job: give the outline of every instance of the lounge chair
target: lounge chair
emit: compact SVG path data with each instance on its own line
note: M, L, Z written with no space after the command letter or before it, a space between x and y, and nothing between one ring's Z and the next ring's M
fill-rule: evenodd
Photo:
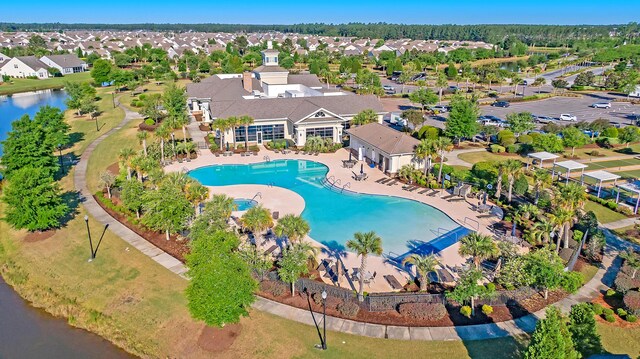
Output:
M419 188L421 187L417 186L414 186L413 188L406 190L409 192L413 192Z
M400 283L395 277L394 275L385 275L384 277L392 288L394 290L399 290L403 289L403 287Z
M435 189L430 193L427 195L430 197L435 197L438 192L438 191L439 190Z
M456 196L457 195L450 194L452 195L449 195L442 197L442 199L447 200L448 200Z
M399 181L397 179L393 179L393 180L387 183L387 186L391 186L396 185Z
M423 191L418 192L418 194L424 194L428 192L429 191L431 190L427 188L428 189L421 190Z
M493 216L493 214L480 214L482 215L478 215L475 217L480 218L489 218Z
M215 155L215 157L220 157L220 153L216 152Z
M454 202L463 201L466 199L463 197L456 197L448 199L449 202Z
M381 183L386 180L384 179L386 178L381 178L377 180L376 179L375 183Z
M383 184L383 185L388 183L389 182L393 180L388 178L384 178L382 179L377 183Z

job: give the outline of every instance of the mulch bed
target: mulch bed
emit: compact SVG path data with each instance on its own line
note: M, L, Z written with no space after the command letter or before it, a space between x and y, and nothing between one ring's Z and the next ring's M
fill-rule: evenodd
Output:
M221 328L216 328L208 326L205 326L201 332L197 342L199 347L209 352L221 352L229 349L241 332L242 328L240 324L228 324Z
M107 208L98 198L94 196L95 199L100 206L119 222L127 227L148 241L177 259L184 263L185 261L185 256L189 251L188 242L185 240L178 240L177 236L171 236L171 240L166 240L166 237L164 233L160 233L156 231L152 231L130 223L127 217L120 213Z
M106 171L111 173L115 175L117 175L121 172L120 171L119 163L116 162L107 167Z
M326 312L330 316L362 322L385 325L390 325L414 327L423 326L436 327L472 325L502 322L518 318L539 310L567 296L567 292L559 291L549 292L548 300L544 300L543 295L536 295L517 306L493 306L494 312L488 316L483 314L479 305L476 309L475 315L470 318L460 315L458 306L447 306L448 315L437 321L427 321L410 318L400 315L397 311L371 312L360 310L356 317L352 318L344 316L337 310L337 306L343 300L333 297L328 297ZM266 292L258 292L259 296L284 304L303 309L308 311L308 304L306 296L298 293L292 297L289 289L283 296L276 297ZM311 306L314 312L322 313L322 305L317 305L311 298Z
M56 230L48 230L48 231L41 232L43 231L30 232L24 237L23 241L29 243L33 243L45 240L51 238L56 232Z

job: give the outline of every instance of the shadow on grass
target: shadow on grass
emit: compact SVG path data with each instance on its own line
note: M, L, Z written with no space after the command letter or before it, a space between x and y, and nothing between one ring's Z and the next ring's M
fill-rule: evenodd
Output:
M463 345L466 347L468 354L471 358L514 359L521 358L523 352L526 347L526 338L520 338L506 337L504 338L484 340L463 341Z
M79 213L78 209L79 205L82 201L80 194L80 192L76 191L68 191L62 194L62 198L64 202L68 206L68 211L65 215L60 222L61 227L65 227L68 223L70 221Z
M71 147L75 144L84 140L85 136L84 133L78 132L74 132L70 134L69 135L69 143L67 147Z

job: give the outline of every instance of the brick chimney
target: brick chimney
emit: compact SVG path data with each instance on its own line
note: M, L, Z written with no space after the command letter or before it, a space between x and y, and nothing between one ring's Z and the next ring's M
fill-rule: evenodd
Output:
M252 76L251 72L243 72L243 86L244 90L250 93L252 93L253 90L252 85Z

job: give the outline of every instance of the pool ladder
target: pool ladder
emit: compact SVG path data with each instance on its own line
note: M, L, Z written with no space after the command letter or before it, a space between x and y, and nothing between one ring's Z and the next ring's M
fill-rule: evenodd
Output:
M262 195L261 192L257 192L252 198L251 201L254 201L256 197L260 197L260 199L262 199Z
M270 157L266 155L266 156L263 157L263 160L266 162L271 162L271 161Z
M342 185L341 193L344 192L345 188L351 188L350 182L347 182L343 187Z

